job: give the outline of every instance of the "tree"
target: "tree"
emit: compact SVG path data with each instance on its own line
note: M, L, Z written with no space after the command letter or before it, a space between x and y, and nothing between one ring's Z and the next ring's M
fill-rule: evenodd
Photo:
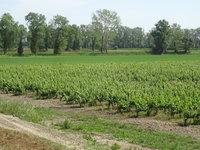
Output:
M23 54L24 50L23 49L24 43L26 39L26 35L27 31L26 27L23 25L19 25L18 28L18 50L17 48L18 55L22 56L21 55Z
M132 46L132 40L133 42L132 33L133 33L131 28L124 26L119 26L117 30L116 35L114 39L114 45L112 45L116 48L131 48Z
M0 36L0 48L2 48L2 44L1 33Z
M145 38L145 34L143 29L139 27L135 27L137 28L133 28L132 31L132 47L135 48L143 48L144 46L145 40L144 42Z
M194 48L200 48L200 28L198 28L194 30L193 33L193 43L194 41L193 45L194 43ZM191 32L191 31L190 30L190 32Z
M96 47L97 49L99 46L98 38L99 36L97 30L96 32L92 25L81 25L79 29L80 31L80 38L81 46L82 48L91 49L94 51Z
M42 40L44 40L45 26L46 26L45 21L46 19L44 15L31 12L31 13L28 14L25 18L25 19L28 23L29 30L30 34L30 48L32 53L35 54L37 53L37 51L39 48Z
M54 34L54 33L53 29L51 25L46 25L45 30L44 42L45 50L48 51L48 48L53 48L54 44L54 38L53 40Z
M190 52L190 48L191 48L193 43L191 38L190 35L190 31L189 30L185 30L184 32L184 36L182 40L183 44L184 53L189 53Z
M113 39L114 32L120 24L120 19L116 12L104 9L102 10L97 10L96 13L93 14L92 20L92 24L96 30L100 33L101 41L101 52L107 52L109 40Z
M156 26L151 33L153 37L154 40L153 53L157 54L161 54L165 53L169 45L169 39L170 31L170 27L169 23L165 20L161 20L154 26Z
M179 53L177 52L182 48L184 32L183 31L181 28L181 26L177 24L173 24L171 27L170 36L170 49L174 50L175 53Z
M14 47L15 42L17 34L17 24L14 20L12 16L8 13L6 13L2 15L0 22L0 34L2 46L4 54L6 54L8 50L9 49L13 47Z
M64 49L67 45L67 38L68 24L69 20L68 22L67 18L59 15L55 16L54 16L53 20L51 22L51 26L53 30L54 36L54 47L53 45L54 49L54 54L60 54L62 49Z
M87 49L91 48L91 30L90 25L80 25L80 36L81 44L81 48L87 48Z
M80 48L81 35L79 27L75 25L72 25L68 27L68 43L67 50L71 49L74 50L79 50Z
M145 36L145 48L149 48L153 47L154 43L154 40L151 33L147 33Z
M138 27L134 28L130 28L125 26L119 26L117 30L116 35L114 41L114 45L112 46L116 46L120 48L143 48L145 45L145 41L146 39L145 34L143 29Z
M80 30L78 26L76 25L72 25L72 27L73 27L75 32L74 33L74 39L72 49L75 50L80 50Z

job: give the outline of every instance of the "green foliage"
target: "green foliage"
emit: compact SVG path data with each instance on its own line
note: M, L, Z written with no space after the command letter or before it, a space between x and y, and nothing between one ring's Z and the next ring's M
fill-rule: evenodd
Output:
M94 53L97 48L102 53L107 53L108 49L121 48L153 48L153 53L160 54L174 50L174 53L188 53L191 48L200 48L200 28L194 29L190 29L182 30L180 26L175 23L170 27L169 23L165 20L161 20L157 23L155 28L151 32L147 33L140 27L132 28L124 26L121 26L120 18L116 12L105 9L95 11L92 17L92 23L88 25L70 25L68 20L64 17L59 15L55 16L48 26L47 24L45 16L41 14L30 12L25 18L28 24L28 33L23 37L23 41L19 36L19 31L18 33L17 23L13 20L12 16L8 13L3 14L0 21L0 46L3 50L4 54L10 49L17 49L20 56L23 52L23 46L30 47L32 54L37 54L38 51L43 52L47 52L49 48L54 50L54 54L60 54L62 50L80 50L81 48L86 49L92 49ZM187 36L183 34L187 34Z
M193 43L191 38L190 35L189 31L187 30L185 30L185 33L183 39L182 38L183 44L183 48L185 52L185 53L189 53L190 51L191 46L192 48L192 43Z
M31 105L23 103L7 101L7 100L0 99L0 113L11 115L18 117L21 119L25 119L24 120L36 123L41 123L46 119L54 118L52 117L57 114L56 113L56 112L51 109L47 108L41 108L35 107Z
M80 32L80 30L78 26L74 25L70 26L68 28L68 41L67 50L72 50L70 49L75 50L79 50L81 45L80 44L80 35L81 37Z
M64 49L66 47L67 39L67 32L68 22L69 22L66 17L65 17L58 15L54 17L51 23L51 25L53 33L54 45L53 44L54 50L54 54L60 54L62 49Z
M33 54L37 54L38 49L39 49L41 44L44 39L45 33L45 27L46 25L45 21L46 19L44 15L31 12L25 17L25 18L29 25L28 28L29 26L30 38L30 47L31 51Z
M17 22L16 24L13 18L9 13L6 13L2 15L0 22L0 37L2 45L3 50L4 54L6 54L8 50L8 49L13 48L16 41L17 33Z
M80 42L82 48L91 49L94 51L95 49L99 49L100 45L99 47L100 43L99 45L100 41L99 36L100 32L99 34L98 30L96 30L95 31L94 26L90 25L81 25L79 29L80 33L80 40L81 44Z
M94 28L94 29L98 34L101 37L99 37L101 40L101 52L107 52L108 48L109 41L112 40L115 35L115 32L113 31L116 31L118 26L120 25L120 19L116 12L107 10L108 9L104 9L102 10L97 10L95 14L93 14L92 20L92 24Z
M94 105L104 103L120 112L129 111L138 116L142 112L148 113L157 110L163 110L172 116L176 115L180 115L183 120L194 119L199 119L200 115L199 103L200 93L200 82L199 62L150 62L146 63L122 63L117 64L113 63L103 64L89 64L59 65L61 64L53 65L5 65L0 67L1 76L0 77L0 89L17 94L22 94L26 92L34 92L38 96L42 98L59 98L64 100L69 103L76 103L82 106L87 104Z
M23 54L24 50L23 49L24 45L27 35L26 27L22 25L19 25L18 28L18 40L19 38L18 43L18 50L17 51L20 56Z
M162 54L166 52L169 45L169 39L170 31L170 27L169 23L165 20L161 20L154 26L156 26L154 30L153 30L151 34L152 34L154 40L153 53L158 54Z
M125 26L119 26L116 31L117 31L115 38L114 37L113 47L118 46L120 48L137 48L135 47L140 48L142 48L147 46L145 42L146 38L147 38L145 34L143 29L138 27L134 28L130 28Z
M121 148L121 146L115 143L116 144L114 144L111 146L111 150L120 150Z
M165 20L161 20L157 23L155 28L151 32L147 33L140 27L132 28L124 26L121 26L120 18L116 12L105 9L95 11L92 17L92 23L88 25L70 25L68 20L65 17L58 15L54 17L50 24L47 24L45 16L41 14L30 12L25 18L28 24L28 32L21 39L18 31L17 24L9 13L3 14L0 23L0 46L3 50L4 54L10 49L17 49L18 54L21 55L23 54L23 46L29 47L32 54L37 54L39 50L41 52L46 52L50 49L54 49L54 54L60 54L62 50L69 50L92 49L94 53L97 48L102 53L107 53L108 49L121 48L153 48L153 53L158 54L162 54L166 52L170 52L174 49L174 53L188 53L191 48L200 48L200 28L194 29L190 29L182 30L180 26L176 24L172 24L171 29L169 23ZM187 36L183 34L187 34Z
M2 48L2 44L1 33L0 36L0 48Z
M61 129L70 129L71 125L72 124L68 121L70 120L66 120L60 125Z
M170 38L170 49L174 50L175 53L178 53L180 49L181 51L183 47L183 42L184 32L181 28L181 26L176 24L174 24L172 25L170 31L171 29L170 35L171 33Z
M45 29L45 33L44 42L45 50L48 51L48 48L53 48L54 46L53 47L54 41L53 36L54 38L53 30L51 25L46 25Z

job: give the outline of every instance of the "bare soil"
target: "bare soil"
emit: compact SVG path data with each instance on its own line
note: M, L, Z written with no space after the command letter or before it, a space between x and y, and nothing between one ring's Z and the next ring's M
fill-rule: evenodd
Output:
M28 145L33 145L33 148L37 149L44 148L44 150L48 149L48 146L46 147L45 143L40 143L34 140L31 140L27 142L28 139L23 141L23 140L27 135L25 134L33 135L37 137L43 138L53 142L64 146L68 149L78 149L76 150L86 149L86 142L83 138L82 139L83 135L74 133L69 133L63 132L45 127L40 125L38 125L24 121L21 120L15 117L2 114L0 114L0 129L5 128L3 129L12 130L8 132L12 132L14 136L9 136L8 139L5 139L7 134L0 137L0 145L3 149L5 145L9 148L13 149L12 147L12 143L15 145L19 145L20 150L27 149ZM109 137L105 135L99 135L95 134L91 136L98 142L96 143L98 143L111 146L116 143L116 144L120 145L122 150L128 149L141 150L151 150L137 145L131 144L125 141L119 141L111 137ZM16 134L16 133L20 133L21 134ZM36 147L34 147L35 143ZM1 129L0 132L1 134Z
M80 135L72 134L70 133L66 134L60 131L54 130L55 129L50 129L46 127L39 125L38 125L24 121L21 120L15 117L2 114L0 114L0 127L3 128L16 131L22 133L30 134L41 138L47 139L51 141L65 146L70 149L83 149L84 145L84 141L82 140L81 139Z
M5 150L13 150L11 149L20 150L27 150L27 148L30 150L61 150L64 149L60 146L55 145L44 139L39 138L35 136L22 133L16 131L10 130L4 128L0 128L0 149Z

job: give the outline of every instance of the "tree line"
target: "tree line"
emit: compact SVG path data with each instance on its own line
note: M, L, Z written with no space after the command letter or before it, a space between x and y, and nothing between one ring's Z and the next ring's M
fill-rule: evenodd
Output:
M102 53L107 53L108 49L127 48L151 48L153 53L157 54L161 54L165 53L169 50L173 50L175 54L176 53L188 53L191 48L200 48L200 28L194 29L182 29L180 25L176 24L171 25L165 20L160 20L150 32L145 33L143 29L139 27L133 28L122 26L121 23L120 18L116 12L104 9L102 10L98 10L93 14L91 24L87 25L71 25L66 17L58 15L53 17L53 18L48 24L46 21L46 17L42 14L30 12L25 18L27 26L20 24L14 20L11 14L7 13L3 14L0 19L0 47L5 55L10 49L17 49L18 55L23 55L24 47L29 47L32 54L36 54L40 51L48 51L48 49L53 49L55 54L60 54L64 50L74 50L85 49L98 50Z

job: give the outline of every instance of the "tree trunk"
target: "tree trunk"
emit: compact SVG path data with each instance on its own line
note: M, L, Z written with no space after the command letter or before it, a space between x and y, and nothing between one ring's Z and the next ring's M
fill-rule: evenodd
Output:
M20 55L20 57L23 53L23 45L22 38L20 38L20 40L18 44L18 55Z
M7 45L5 41L3 43L3 50L4 56L7 52L7 46L5 45Z
M102 35L101 48L101 53L103 53L104 47L104 36Z
M93 54L95 50L95 46L96 40L93 36L92 41L92 48Z
M3 49L4 56L7 52L7 49L5 49L7 48Z
M107 47L108 43L107 45L107 39L105 42L105 52L108 53L108 45Z

